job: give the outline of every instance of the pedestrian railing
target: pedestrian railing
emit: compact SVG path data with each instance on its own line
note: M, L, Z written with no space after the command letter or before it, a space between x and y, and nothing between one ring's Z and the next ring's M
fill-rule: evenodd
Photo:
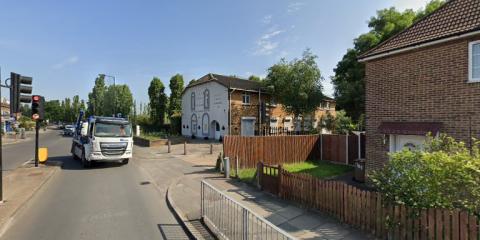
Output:
M201 186L201 212L202 218L206 225L210 227L217 235L221 239L229 239L233 240L237 239L241 240L260 239L281 239L290 240L295 238L257 214L253 212L234 199L226 195L210 184L205 181L202 181Z

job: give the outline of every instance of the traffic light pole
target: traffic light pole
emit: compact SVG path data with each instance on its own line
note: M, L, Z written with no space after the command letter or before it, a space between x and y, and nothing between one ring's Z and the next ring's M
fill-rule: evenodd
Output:
M36 121L35 132L36 132L35 137L35 167L38 167L39 159L38 153L39 143L39 137L40 121L38 120Z

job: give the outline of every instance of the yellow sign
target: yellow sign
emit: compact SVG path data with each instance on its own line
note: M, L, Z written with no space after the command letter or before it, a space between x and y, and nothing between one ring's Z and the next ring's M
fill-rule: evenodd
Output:
M39 162L42 163L46 162L48 158L48 148L39 148L38 150Z

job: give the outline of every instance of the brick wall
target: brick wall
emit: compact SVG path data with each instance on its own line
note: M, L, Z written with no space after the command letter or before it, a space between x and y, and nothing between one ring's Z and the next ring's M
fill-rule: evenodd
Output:
M241 131L241 117L256 117L256 128L258 128L259 120L259 97L258 93L252 92L236 91L231 94L231 135L240 135ZM245 93L250 95L250 104L243 104L243 99L242 97ZM265 94L264 96L260 95L261 99L265 99Z
M385 58L370 61L366 63L366 125L367 139L366 156L367 160L366 167L367 172L381 167L388 158L387 154L389 146L388 134L385 138L378 131L379 124L384 121L420 121L443 122L442 132L468 143L470 130L469 116L471 116L471 132L473 137L480 138L480 83L468 83L468 45L470 41L480 40L480 35L472 38L459 40L390 56Z

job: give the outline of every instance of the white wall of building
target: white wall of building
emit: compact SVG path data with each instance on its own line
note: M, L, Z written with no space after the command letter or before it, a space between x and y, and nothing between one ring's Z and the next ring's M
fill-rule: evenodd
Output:
M212 81L207 83L202 84L188 88L182 95L182 135L190 137L194 134L197 138L203 138L207 137L211 139L215 138L216 127L214 123L218 123L219 130L216 137L228 135L228 116L229 110L228 93L228 89L224 86L216 82ZM205 89L209 91L209 107L205 109L204 96ZM192 116L196 116L196 124L193 122L196 126L196 130L192 130ZM195 110L192 109L192 102L191 97L193 92L195 95Z

